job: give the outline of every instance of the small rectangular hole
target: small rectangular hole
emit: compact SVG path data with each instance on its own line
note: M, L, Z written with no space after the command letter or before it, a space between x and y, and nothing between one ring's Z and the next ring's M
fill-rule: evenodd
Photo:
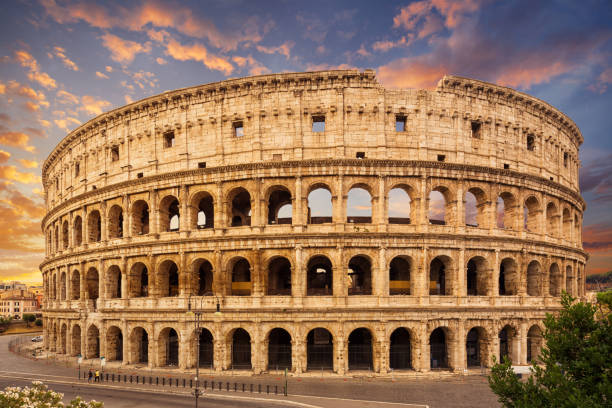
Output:
M312 132L324 132L325 130L325 116L323 115L319 115L317 116L313 116L312 119Z
M481 137L481 123L477 121L473 121L471 122L472 136L473 138L477 138L480 139Z
M437 160L441 162L444 162L445 160L445 155L437 155Z
M97 189L96 185L93 185L92 188L92 190L96 190Z
M551 180L552 182L554 179L552 176L548 178Z
M198 168L206 168L206 162L199 162L198 164Z
M273 154L272 157L273 161L282 161L282 154Z
M402 132L406 131L406 121L407 119L405 115L396 115L396 132Z
M510 165L506 163L504 163L503 166L504 169L509 169L510 167Z
M357 152L356 154L356 158L359 159L365 159L365 152Z
M165 133L164 134L164 146L165 148L169 148L174 147L175 143L175 138L174 131L170 131Z
M80 165L81 164L77 163L75 165L75 177L78 177L80 173Z
M532 151L536 150L535 149L535 139L533 135L532 134L528 134L530 135L527 135L526 144L527 150Z
M567 169L568 165L568 153L566 152L565 151L563 155L563 159L564 167L566 167Z
M115 146L111 148L111 161L114 162L118 161L119 159L119 147L117 146Z
M137 178L142 178L143 177L143 173L141 172L139 173L137 173Z
M238 138L240 138L244 136L244 131L243 122L241 121L237 121L232 124L234 131L234 136Z

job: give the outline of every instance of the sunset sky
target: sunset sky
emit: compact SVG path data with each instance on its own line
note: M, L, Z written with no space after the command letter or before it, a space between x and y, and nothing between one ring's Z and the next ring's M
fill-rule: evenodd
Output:
M379 80L387 87L432 88L445 73L467 76L515 88L547 101L571 117L582 131L585 140L581 148L581 188L588 205L584 220L584 245L589 254L588 273L612 270L612 1L489 1L485 0L357 1L289 1L265 2L230 0L205 2L16 0L2 3L0 34L0 280L42 281L38 267L44 256L44 242L39 223L44 213L40 166L53 147L74 127L105 111L163 91L236 77L286 71L301 71L341 68L375 69Z

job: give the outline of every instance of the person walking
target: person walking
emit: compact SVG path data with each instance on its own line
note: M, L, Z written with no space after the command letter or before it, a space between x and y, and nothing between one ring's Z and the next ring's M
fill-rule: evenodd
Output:
M95 375L95 382L100 382L100 374L99 370L96 370Z
M88 372L88 383L92 383L91 382L93 375L91 369Z

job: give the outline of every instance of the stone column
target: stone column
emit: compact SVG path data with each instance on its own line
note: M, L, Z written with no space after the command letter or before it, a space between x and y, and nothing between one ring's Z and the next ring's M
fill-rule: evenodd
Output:
M489 296L499 297L499 280L500 270L499 249L495 249L494 265L492 267L491 279L492 279L491 285L492 291Z
M342 334L338 334L338 337L335 339L334 344L335 351L334 356L335 356L334 363L334 372L340 375L344 375L347 369L347 351L345 346L345 342Z
M180 206L179 227L179 231L182 233L189 231L191 227L190 220L190 216L188 210L188 193L186 185L181 185L179 189L179 200Z
M86 282L86 275L87 271L85 269L85 261L80 262L80 272L79 276L80 280L80 293L79 293L81 301L85 300L88 296L87 297Z
M252 295L258 297L263 297L265 289L265 284L264 269L261 264L261 249L257 249L253 251L253 257L254 263L252 266L251 276L252 286Z
M421 298L421 301L428 299L429 291L429 273L428 254L428 250L427 246L423 246L422 251L420 258L420 263L418 257L415 261L416 270L414 274L411 275L411 279L414 283L414 289L410 292Z
M149 193L150 211L149 215L150 233L155 234L160 234L160 227L159 216L160 218L159 210L158 195L156 189L151 189Z
M388 195L385 194L386 188L386 178L383 176L378 176L378 190L376 200L373 204L373 218L372 222L378 224L377 230L380 232L385 232L388 222ZM374 207L376 210L374 213ZM373 219L375 215L376 219Z
M334 258L332 262L333 264L332 282L333 290L333 296L337 298L340 297L345 297L349 294L347 293L346 276L346 271L349 265L345 265L343 254L343 247L339 245L336 249Z
M180 330L179 357L179 367L182 371L189 367L191 353L190 352L189 336L187 330Z
M420 372L429 372L431 369L430 353L429 336L426 323L422 322L419 326L419 338L420 342L419 347L421 351L420 356Z
M296 226L301 227L305 224L305 219L304 208L307 208L307 204L305 207L303 206L302 189L302 181L301 176L296 176L295 181L295 196L292 200L292 212L293 210L292 219L292 224Z
M343 176L341 175L337 177L336 184L336 190L335 195L332 195L332 222L337 226L336 229L344 227L343 226L346 222L346 213L345 209L346 203L346 198L343 191Z
M108 216L106 206L106 201L101 201L100 206L100 213L101 221L100 225L101 231L101 241L104 242L108 240Z
M382 246L379 249L379 254L378 267L375 276L372 277L372 280L375 284L373 288L373 294L379 296L385 296L389 294L389 276L386 259L386 247Z
M223 194L222 183L219 182L216 184L217 196L213 211L214 211L214 230L222 233L223 229L228 225L226 217L226 211L228 204Z
M98 262L98 276L99 280L98 285L99 285L98 294L98 299L97 306L99 307L102 299L107 299L106 283L106 279L105 263L101 257Z
M467 268L465 260L465 248L461 246L459 253L459 258L458 262L455 266L456 273L455 274L455 278L454 287L452 292L454 296L467 297L467 286L466 282Z
M179 272L179 296L184 297L191 293L190 284L189 273L187 269L187 262L185 252L181 251L179 254L179 266L178 264Z
M306 343L298 339L292 339L291 343L292 345L292 367L294 373L299 374L305 372L307 369L306 353L307 353L306 347Z
M466 323L464 319L457 321L457 326L455 334L454 349L454 363L452 368L456 371L461 372L467 368L466 343L467 334L466 331ZM450 355L451 350L449 350Z
M121 298L123 299L127 299L129 298L128 289L129 288L128 281L127 261L127 257L122 257L121 260ZM125 342L125 336L124 338L124 344Z
M514 342L516 346L515 353L517 357L517 363L520 365L527 365L526 359L527 343L527 333L528 329L527 327L527 323L522 320L518 327L517 340L519 341Z
M292 295L294 298L297 297L301 298L306 296L307 279L306 274L303 257L303 251L302 246L298 244L295 248L295 264L292 269L291 273L292 291Z

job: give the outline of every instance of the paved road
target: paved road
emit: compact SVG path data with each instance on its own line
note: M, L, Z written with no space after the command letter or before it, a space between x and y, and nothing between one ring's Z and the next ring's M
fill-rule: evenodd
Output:
M499 406L496 398L487 385L486 378L481 376L456 377L440 379L377 379L364 377L360 378L323 378L304 376L290 378L289 383L290 396L263 401L256 399L237 399L251 396L240 393L226 392L207 393L204 406L243 406L247 407L270 406L289 406L342 408L347 407L384 407L388 408L426 406L433 408L486 408ZM138 386L130 384L112 384L91 385L76 380L76 368L26 359L9 352L7 347L10 336L0 336L0 386L14 384L23 385L30 379L39 378L47 382L50 387L66 394L68 400L78 394L87 399L103 400L107 408L141 406L145 407L193 406L193 397L188 395L188 390L163 388L159 395L160 387ZM272 384L283 384L279 375L265 375L245 377L215 375L214 380L221 381ZM154 376L169 373L152 371ZM253 398L268 398L257 394ZM171 391L179 394L168 395Z

